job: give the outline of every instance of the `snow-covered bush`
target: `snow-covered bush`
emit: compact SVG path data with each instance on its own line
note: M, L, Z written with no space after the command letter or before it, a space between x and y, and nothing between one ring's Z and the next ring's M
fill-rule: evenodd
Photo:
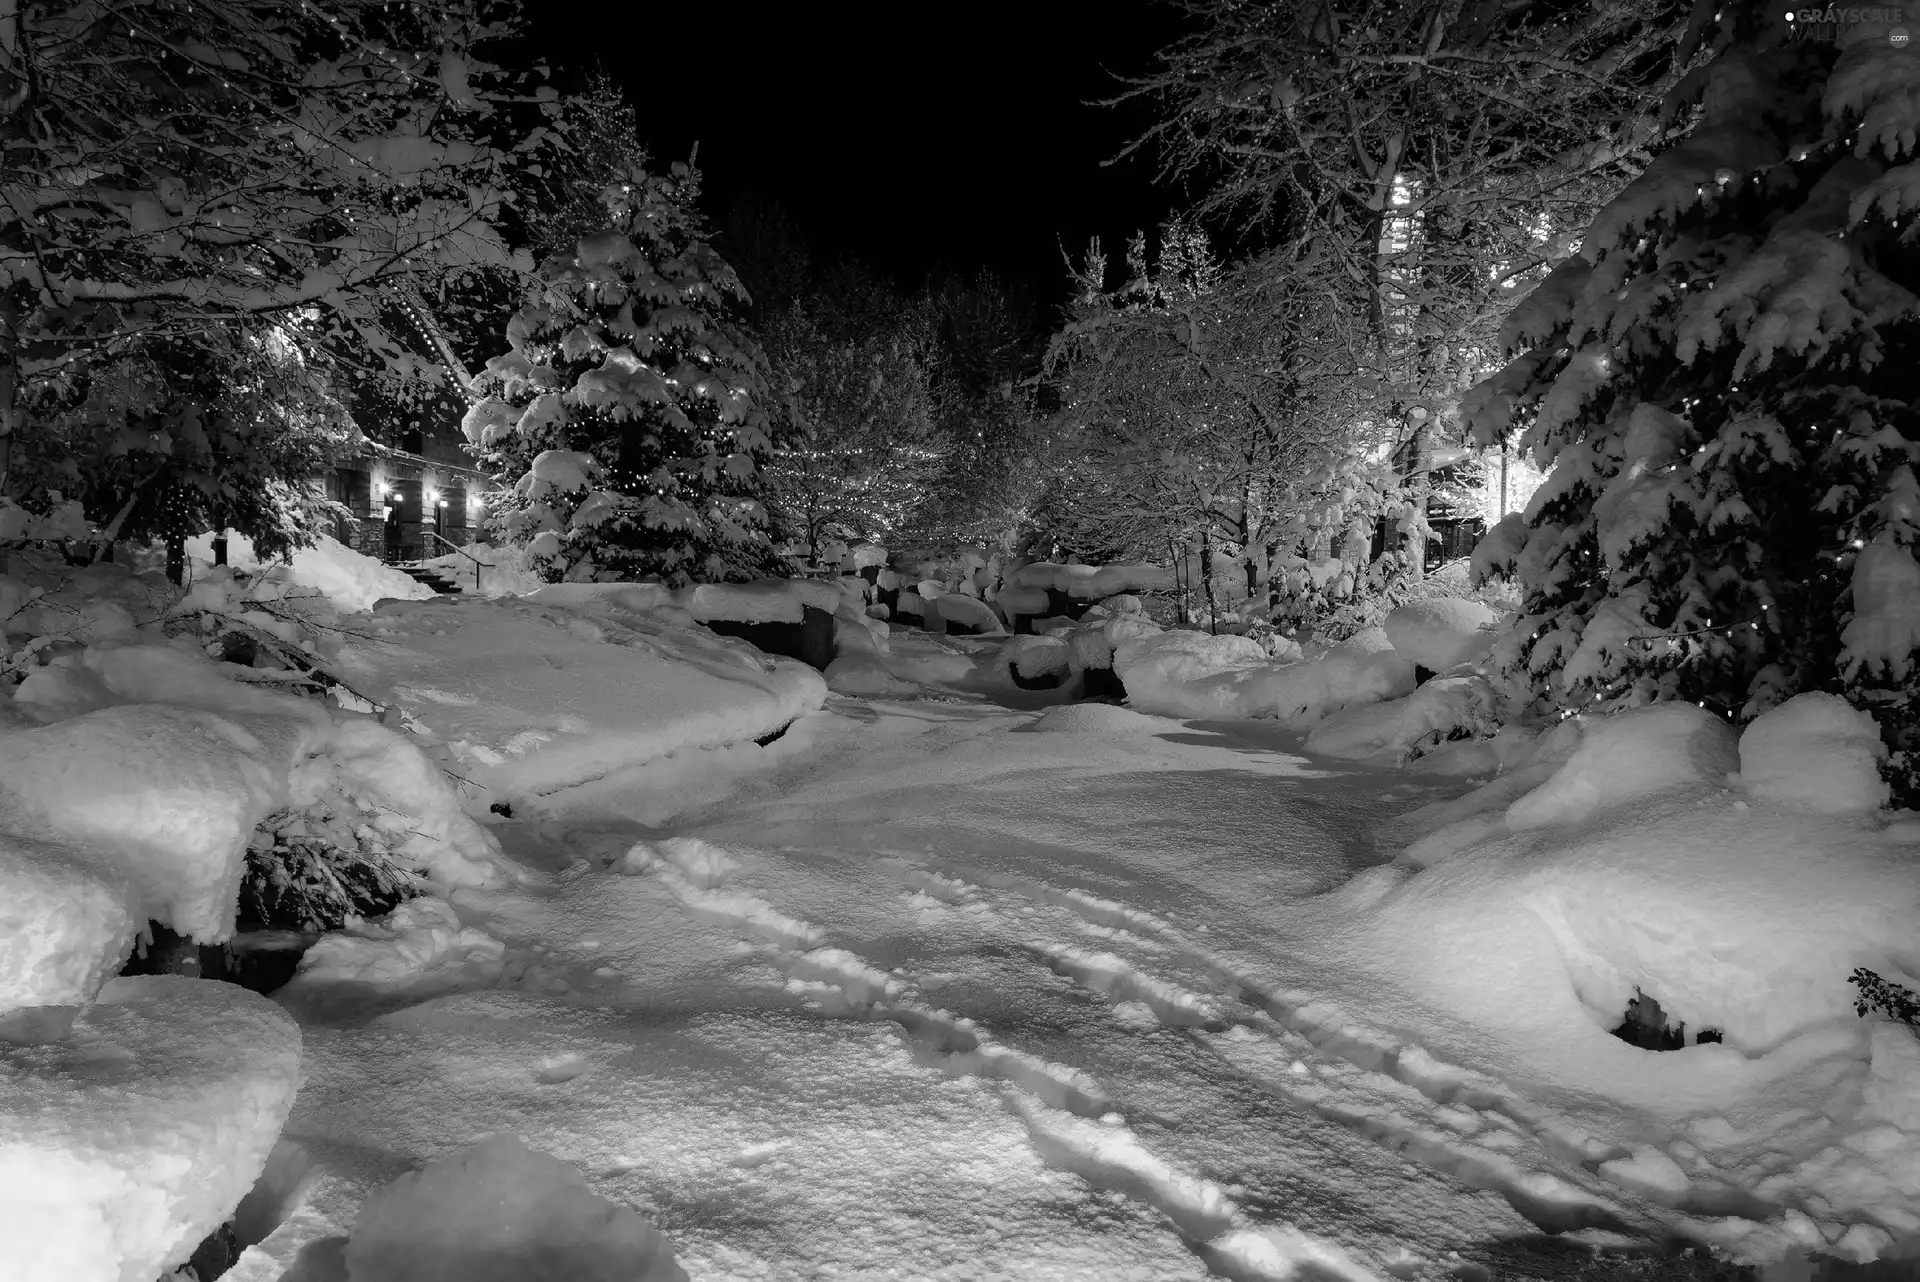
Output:
M1840 689L1879 720L1899 796L1920 800L1917 645L1920 641L1920 488L1909 348L1917 318L1915 112L1920 66L1880 18L1841 25L1844 48L1794 37L1780 11L1730 5L1714 16L1718 59L1682 83L1701 105L1691 136L1661 153L1591 224L1579 255L1561 264L1510 317L1503 342L1520 354L1462 402L1481 442L1490 444L1521 427L1520 446L1553 470L1520 519L1503 520L1474 558L1478 569L1516 574L1525 591L1525 623L1498 652L1501 662L1545 705L1588 710L1676 698L1746 721L1800 691Z
M654 574L678 583L771 575L780 571L756 492L771 442L765 360L755 342L726 315L743 294L731 268L705 242L695 204L699 178L684 164L663 175L635 171L605 189L608 228L583 239L541 267L541 293L522 307L506 328L510 351L489 361L482 381L499 393L473 406L463 429L512 491L494 506L493 522L540 566L549 581L635 579Z

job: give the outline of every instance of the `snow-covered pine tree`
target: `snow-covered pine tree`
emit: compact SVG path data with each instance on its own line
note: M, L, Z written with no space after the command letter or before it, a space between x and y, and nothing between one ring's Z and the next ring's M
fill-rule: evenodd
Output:
M757 344L729 319L729 309L745 297L733 271L708 244L695 205L699 179L690 165L676 164L665 175L634 168L604 189L608 226L547 261L540 271L541 287L506 327L511 351L491 360L481 381L499 391L469 411L464 430L511 490L493 519L555 581L660 578L676 583L746 578L779 572L757 493L762 465L771 449L766 362Z
M1522 516L1508 517L1475 554L1477 564L1515 571L1525 590L1525 621L1502 649L1503 662L1545 706L1578 711L1684 698L1742 722L1798 691L1842 691L1881 719L1898 797L1917 802L1914 646L1920 643L1920 491L1912 468L1920 445L1913 370L1920 359L1914 213L1920 209L1920 55L1884 22L1841 27L1837 43L1794 28L1779 5L1725 4L1716 58L1675 92L1699 95L1692 128L1594 219L1578 256L1562 264L1510 316L1502 341L1519 356L1462 402L1481 443L1524 428L1520 443L1553 471Z

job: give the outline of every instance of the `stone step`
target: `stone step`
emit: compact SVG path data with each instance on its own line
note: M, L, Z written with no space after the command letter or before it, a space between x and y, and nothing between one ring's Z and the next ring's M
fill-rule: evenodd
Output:
M416 563L396 563L393 567L441 595L460 595L462 588L446 576L441 570Z

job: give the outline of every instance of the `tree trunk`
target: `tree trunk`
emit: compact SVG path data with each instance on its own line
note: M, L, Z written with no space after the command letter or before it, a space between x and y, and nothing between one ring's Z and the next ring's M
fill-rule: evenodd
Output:
M1405 536L1404 545L1410 571L1415 579L1423 578L1425 571L1426 545L1425 521L1431 486L1432 441L1429 420L1420 422L1409 443L1406 489L1409 501L1413 506L1412 522L1415 527Z
M1210 633L1217 635L1218 631L1213 592L1212 561L1212 546L1210 531L1203 529L1201 541L1201 570L1202 590L1205 599Z
M1187 596L1190 585L1181 583L1184 562L1185 558L1181 551L1175 547L1173 541L1169 539L1169 554L1174 576L1177 614L1179 624L1186 625L1190 618L1187 606Z
M224 566L228 564L228 540L225 530L216 535L212 542L213 565Z
M13 443L20 429L18 410L19 367L17 356L8 337L13 331L18 308L10 301L0 299L0 498L10 497L10 471ZM4 0L0 0L0 8L4 8Z
M166 576L168 581L176 585L183 585L185 577L185 557L184 538L177 536L169 536L166 541Z

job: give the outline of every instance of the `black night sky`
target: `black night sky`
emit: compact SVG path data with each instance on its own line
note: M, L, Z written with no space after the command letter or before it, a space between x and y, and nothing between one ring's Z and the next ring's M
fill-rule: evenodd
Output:
M913 286L936 268L992 268L1028 282L1043 302L1063 295L1062 242L1076 253L1097 232L1113 251L1136 229L1157 225L1178 202L1144 158L1102 168L1149 120L1144 109L1086 105L1118 90L1112 73L1142 71L1179 30L1173 10L1144 0L1042 0L922 9L903 5L784 5L744 10L715 7L702 35L672 34L631 4L558 4L533 10L534 37L566 76L600 62L627 91L658 162L682 159L697 140L709 214L719 222L732 201L744 196L785 205L818 261L857 257Z

